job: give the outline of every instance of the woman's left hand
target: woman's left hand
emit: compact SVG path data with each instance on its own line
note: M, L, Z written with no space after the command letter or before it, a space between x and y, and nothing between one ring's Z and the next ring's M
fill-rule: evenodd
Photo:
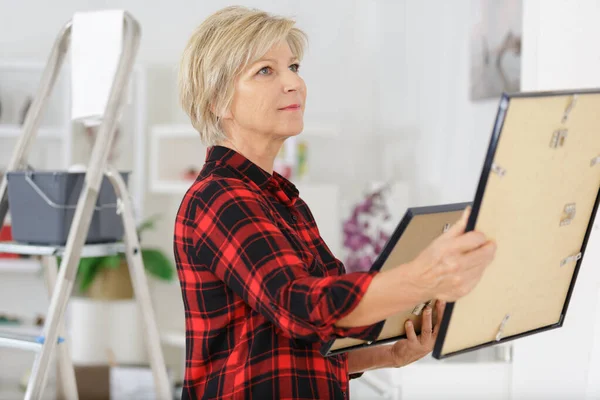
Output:
M390 348L391 350L394 367L399 367L407 365L424 357L432 351L438 334L444 310L445 303L438 300L435 305L437 316L435 325L433 325L432 318L433 313L431 306L427 306L423 312L422 317L421 333L417 336L414 328L414 324L409 320L405 323L405 327L407 338L398 341Z

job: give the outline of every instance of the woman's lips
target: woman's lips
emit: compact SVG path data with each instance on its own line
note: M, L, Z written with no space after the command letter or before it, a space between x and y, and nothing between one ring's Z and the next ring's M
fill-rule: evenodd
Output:
M301 109L301 106L298 104L293 104L291 105L290 105L280 109L281 110L288 110L292 111L293 110L297 110Z

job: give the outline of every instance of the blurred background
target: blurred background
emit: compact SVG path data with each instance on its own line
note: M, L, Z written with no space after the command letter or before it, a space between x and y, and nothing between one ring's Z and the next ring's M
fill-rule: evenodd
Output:
M590 0L375 0L283 1L257 0L238 3L293 17L309 37L309 48L300 71L309 87L304 132L283 149L279 166L290 175L314 213L322 235L339 259L350 259L355 251L344 234L344 226L369 195L383 188L386 211L393 217L387 223L368 214L388 234L409 207L472 201L502 92L600 86L600 24L600 1ZM227 1L71 0L0 0L0 173L6 168L23 120L58 32L77 10L126 9L142 24L142 38L129 93L111 160L119 169L131 171L129 183L138 221L144 227L141 246L157 251L159 269L173 264L172 243L174 216L186 190L205 159L205 149L177 102L176 73L180 55L193 29L209 14L232 3ZM351 383L352 399L451 399L600 398L600 275L597 232L592 234L580 281L564 328L441 361L426 358L405 368L369 372ZM107 365L137 366L142 374L147 362L132 295L107 293L98 277L89 287L79 289L68 311L68 324L85 338L73 343L73 357L82 374L89 374L91 382L101 382ZM87 162L96 131L70 122L70 93L67 65L51 100L29 163L37 169L56 170ZM36 260L1 258L0 259L0 316L7 326L32 326L45 316L49 301ZM154 308L169 369L174 384L182 380L185 338L183 305L178 280L160 272L149 275ZM23 397L20 387L33 356L0 348L0 400ZM81 327L81 316L93 309L101 316ZM124 393L143 378L117 383ZM47 397L54 398L51 376ZM113 337L104 336L108 325Z

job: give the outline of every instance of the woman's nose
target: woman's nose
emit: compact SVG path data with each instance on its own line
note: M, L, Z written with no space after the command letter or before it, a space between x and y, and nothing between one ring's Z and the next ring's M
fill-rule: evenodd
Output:
M291 71L284 74L283 81L283 87L285 92L297 91L301 88L303 84L303 80L298 74Z

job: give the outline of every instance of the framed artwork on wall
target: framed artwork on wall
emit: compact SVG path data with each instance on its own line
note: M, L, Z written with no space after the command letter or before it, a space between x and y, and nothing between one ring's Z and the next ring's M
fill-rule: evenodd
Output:
M474 24L471 31L470 46L470 95L472 100L480 100L500 97L503 92L518 92L520 88L521 58L522 28L522 0L477 0L472 3L474 7Z

